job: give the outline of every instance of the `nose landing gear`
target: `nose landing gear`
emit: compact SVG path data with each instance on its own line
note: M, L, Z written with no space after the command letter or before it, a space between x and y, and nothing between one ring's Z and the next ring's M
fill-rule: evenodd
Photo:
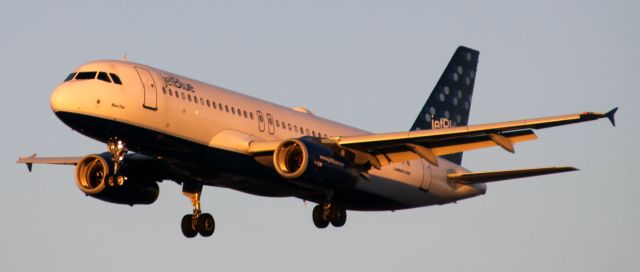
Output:
M208 213L201 213L200 204L200 199L202 188L202 184L190 183L185 182L183 185L183 194L190 199L194 208L193 213L183 216L181 223L181 229L186 238L192 238L199 234L204 237L209 237L214 233L215 227L215 222L213 216Z
M108 142L107 141L108 151L113 155L112 159L114 163L113 168L113 175L108 179L108 183L110 186L114 186L117 184L119 186L123 186L125 181L127 180L127 176L120 175L119 171L126 154L127 154L128 150L125 146L124 142L116 137L114 138L110 138Z

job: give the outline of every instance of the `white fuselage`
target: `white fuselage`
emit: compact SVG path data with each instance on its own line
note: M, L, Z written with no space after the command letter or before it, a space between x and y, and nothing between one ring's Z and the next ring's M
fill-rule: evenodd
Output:
M101 71L117 74L122 81L122 85L99 80L70 80L59 85L51 96L51 106L55 113L65 112L118 122L182 139L211 148L229 151L250 156L249 147L253 141L275 141L306 136L314 136L326 138L369 134L368 132L315 116L304 109L292 109L278 105L147 66L123 61L97 61L80 66L76 71ZM447 174L451 172L467 172L462 168L441 158L438 168L423 160L415 160L402 163L394 163L387 166L369 171L369 180L362 178L354 189L402 203L406 208L446 203L486 193L485 184L469 185L447 182ZM161 154L167 158L172 154ZM238 176L243 173L231 173Z

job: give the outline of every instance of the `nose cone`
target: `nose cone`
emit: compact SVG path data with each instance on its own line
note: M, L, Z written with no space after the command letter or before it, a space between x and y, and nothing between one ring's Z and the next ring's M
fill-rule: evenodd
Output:
M65 88L66 83L61 85L55 88L50 97L50 104L51 108L54 112L55 113L66 109L66 108L69 104L70 100L68 88Z

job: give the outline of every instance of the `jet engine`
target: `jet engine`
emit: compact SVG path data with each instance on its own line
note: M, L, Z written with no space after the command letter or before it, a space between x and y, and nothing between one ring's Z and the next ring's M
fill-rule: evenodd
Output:
M113 161L110 153L105 153L101 154L91 154L81 159L77 164L75 172L76 184L80 190L89 196L108 202L119 204L133 205L138 204L151 204L159 197L159 185L155 182L161 180L152 168L147 166L143 163L137 163L131 158L126 158L136 154L128 155L124 160L125 164L121 166L118 175L126 179L122 185L118 185L115 177L113 173Z
M301 186L314 189L344 189L353 188L360 176L359 170L352 166L347 159L342 156L339 148L326 145L318 142L316 138L307 137L296 139L289 139L282 142L275 150L273 157L274 166L279 175Z

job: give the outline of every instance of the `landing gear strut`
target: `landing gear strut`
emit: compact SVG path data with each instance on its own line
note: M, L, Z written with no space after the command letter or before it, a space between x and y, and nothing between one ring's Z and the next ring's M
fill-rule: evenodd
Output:
M201 213L200 204L200 198L203 185L199 183L184 182L183 185L183 194L190 199L194 208L193 213L185 215L182 219L181 224L181 228L184 235L188 238L192 238L199 234L204 237L208 237L212 235L215 229L215 222L213 216L208 213Z
M124 142L116 137L114 138L110 138L107 144L109 152L113 155L112 159L114 163L113 170L113 175L109 178L108 182L110 186L115 186L116 183L119 187L123 185L127 178L119 173L120 168L128 150L125 146Z
M342 227L346 222L347 214L345 209L337 207L329 203L315 206L313 210L312 216L313 220L315 226L319 228L326 228L330 223L335 227Z

